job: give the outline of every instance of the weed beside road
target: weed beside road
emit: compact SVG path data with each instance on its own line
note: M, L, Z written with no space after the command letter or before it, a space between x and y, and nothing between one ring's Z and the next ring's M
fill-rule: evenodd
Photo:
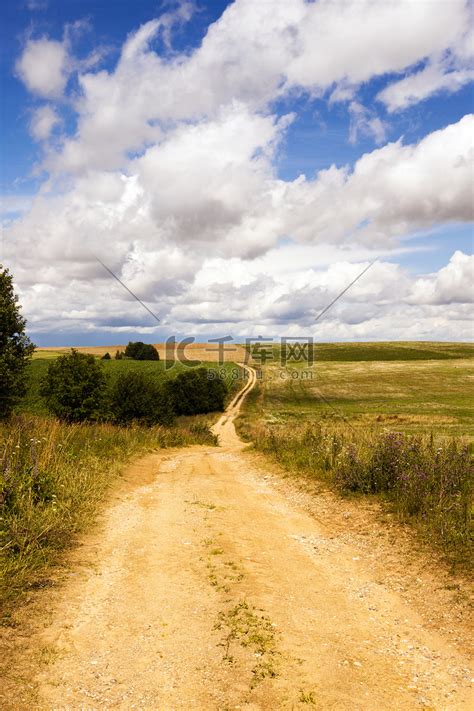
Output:
M401 520L413 524L425 539L442 549L452 562L472 566L473 436L472 387L473 347L465 344L411 344L411 348L392 344L372 344L371 359L362 363L362 355L368 358L368 344L336 344L332 347L336 362L317 361L311 368L300 362L285 369L269 363L261 369L258 388L249 395L237 424L240 434L258 449L272 457L292 474L308 476L322 481L345 495L376 495L385 501Z
M400 519L414 523L424 535L441 546L452 560L462 563L468 563L472 546L471 513L473 486L474 462L467 446L456 441L446 442L420 436L411 436L396 432L355 432L346 425L311 425L293 426L291 430L284 426L258 426L253 429L252 438L257 449L273 457L290 471L324 480L343 494L378 494L388 501Z
M105 424L63 424L56 420L24 415L19 415L0 425L0 603L14 600L24 591L47 584L47 566L56 562L61 551L68 547L78 533L86 529L93 519L109 487L118 476L125 461L131 457L157 448L193 444L216 444L215 438L202 418L190 418L171 428L157 427L152 428L138 427L121 428Z

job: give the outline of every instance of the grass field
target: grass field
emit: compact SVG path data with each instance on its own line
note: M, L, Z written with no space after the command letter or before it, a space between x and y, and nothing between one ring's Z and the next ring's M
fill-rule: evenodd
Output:
M289 424L324 420L348 424L355 428L368 428L380 430L388 427L411 433L434 433L438 435L474 438L473 404L474 386L474 346L469 344L428 344L409 344L387 344L337 344L329 346L326 351L327 360L322 356L310 367L304 362L289 362L285 368L278 366L278 351L274 360L262 368L258 394L247 407L248 417L269 423ZM420 352L426 356L425 360L420 359Z
M184 356L189 359L199 360L203 362L214 362L219 361L219 349L217 343L189 343L184 348ZM108 352L113 359L117 350L123 353L126 347L123 343L118 345L100 346L77 346L76 348L79 352L88 353L100 358ZM225 344L227 345L223 354L225 362L243 362L245 358L245 347L240 344L234 344ZM34 358L54 358L62 354L69 352L71 348L57 347L39 348L35 351ZM175 355L173 355L173 349L162 343L153 344L157 350L162 360L166 360L167 358L176 359L176 352L179 346L179 342L177 340L174 351Z
M310 367L303 362L278 366L279 352L274 348L274 360L259 369L259 386L252 391L236 424L242 435L292 473L320 479L344 492L381 493L403 520L411 520L433 543L440 543L451 559L467 563L471 542L472 468L462 441L473 441L473 386L474 346L466 344L376 344L321 344L316 348L316 362ZM38 351L29 367L29 390L13 420L0 426L0 492L6 513L2 517L0 552L0 581L3 585L3 597L13 601L17 595L44 580L50 565L92 520L106 492L128 458L157 447L212 442L208 427L213 415L180 418L172 428L120 428L109 425L64 425L47 416L38 388L51 360L69 349ZM113 379L120 372L135 369L149 372L158 379L173 377L186 367L176 362L170 369L164 361L151 362L103 360L104 371ZM241 386L239 367L229 362L221 367L215 361L202 363L224 377L232 391Z
M414 523L447 551L452 559L467 560L471 551L472 461L468 453L474 439L473 407L474 347L470 344L438 344L340 344L326 347L327 361L322 356L311 366L304 362L290 363L284 368L278 365L279 353L274 350L274 359L259 369L259 385L249 396L237 425L240 433L258 449L273 457L292 474L311 476L345 492L382 493L401 517Z
M474 345L469 343L405 342L376 342L366 343L360 342L358 343L317 343L313 345L314 361L332 362L337 361L349 362L366 361L374 361L383 362L387 361L440 360L445 360L474 357ZM280 347L273 347L274 358L278 361L280 353Z

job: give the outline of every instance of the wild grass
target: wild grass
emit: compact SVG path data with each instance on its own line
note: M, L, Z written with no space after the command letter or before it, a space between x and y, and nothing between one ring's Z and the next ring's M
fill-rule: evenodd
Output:
M215 444L215 440L203 418L190 419L172 428L157 427L151 428L133 427L123 428L102 424L65 425L55 420L19 414L0 427L0 605L14 602L23 591L48 584L48 566L58 561L61 552L70 545L75 536L89 526L110 485L119 475L125 461L132 456L161 447L180 446L196 443Z
M317 363L310 369L299 363L283 370L273 365L264 366L258 389L250 394L237 425L241 434L259 450L274 458L291 473L316 478L344 495L375 495L383 499L402 521L411 523L426 540L443 550L451 561L472 567L472 533L473 463L471 452L474 433L472 413L472 358L465 358L395 362L389 358L368 362L358 362L347 355L347 361Z
M414 524L425 538L441 547L451 560L468 564L472 554L472 512L474 461L468 446L455 440L448 441L391 431L379 432L351 430L347 425L294 425L291 431L285 425L257 426L253 429L252 438L255 448L273 457L289 471L323 480L342 494L379 494L402 521Z
M234 657L231 653L234 645L238 644L242 647L249 649L255 659L251 671L252 676L249 687L253 689L266 678L272 678L277 676L277 660L279 656L276 646L275 631L271 620L259 610L250 605L243 600L227 610L219 612L214 629L223 631L224 637L220 644L224 649L223 660L230 664L234 663Z

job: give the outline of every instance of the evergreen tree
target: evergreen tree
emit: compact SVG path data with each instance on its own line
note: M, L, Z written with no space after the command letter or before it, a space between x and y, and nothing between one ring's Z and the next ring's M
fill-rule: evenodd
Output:
M34 347L25 332L26 321L21 314L17 296L14 292L13 285L13 278L9 271L0 264L0 418L9 417L15 405L26 392L26 367L33 351Z

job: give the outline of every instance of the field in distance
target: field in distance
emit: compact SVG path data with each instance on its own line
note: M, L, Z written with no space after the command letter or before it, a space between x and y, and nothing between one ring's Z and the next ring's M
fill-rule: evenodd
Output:
M218 344L214 343L193 343L185 347L184 353L186 358L197 360L204 362L219 362L219 357ZM124 352L127 344L118 344L120 345L96 346L81 346L75 347L79 352L91 354L97 357L101 357L108 352L113 359L116 352ZM243 362L245 358L245 349L242 345L236 344L226 344L224 358L225 362ZM50 359L66 353L70 353L70 347L50 347L36 349L33 358L38 359ZM158 351L161 360L165 360L169 356L170 352L167 353L165 343L153 344Z
M474 438L473 411L474 345L465 343L373 343L369 344L324 344L316 346L314 364L290 361L282 368L279 350L274 349L273 360L267 360L262 368L259 391L249 398L246 410L247 425L258 422L272 426L278 425L292 428L322 421L363 430L372 429L376 430L393 429L408 432Z
M369 342L347 343L314 343L314 358L318 361L386 361L425 360L447 360L474 357L474 344L468 343L420 342ZM185 357L208 362L217 362L219 358L218 343L193 343L185 347ZM242 343L225 343L224 360L231 362L244 362L249 349L253 350L257 342L252 338L247 347ZM103 346L76 346L77 351L101 357L107 352L113 357L117 351L121 352L125 350L126 344ZM70 351L70 347L48 347L35 350L34 358L53 358ZM279 361L281 349L277 339L270 339L265 343L270 344L271 360ZM167 356L165 343L153 344L164 361ZM294 344L293 340L288 342L288 347Z

